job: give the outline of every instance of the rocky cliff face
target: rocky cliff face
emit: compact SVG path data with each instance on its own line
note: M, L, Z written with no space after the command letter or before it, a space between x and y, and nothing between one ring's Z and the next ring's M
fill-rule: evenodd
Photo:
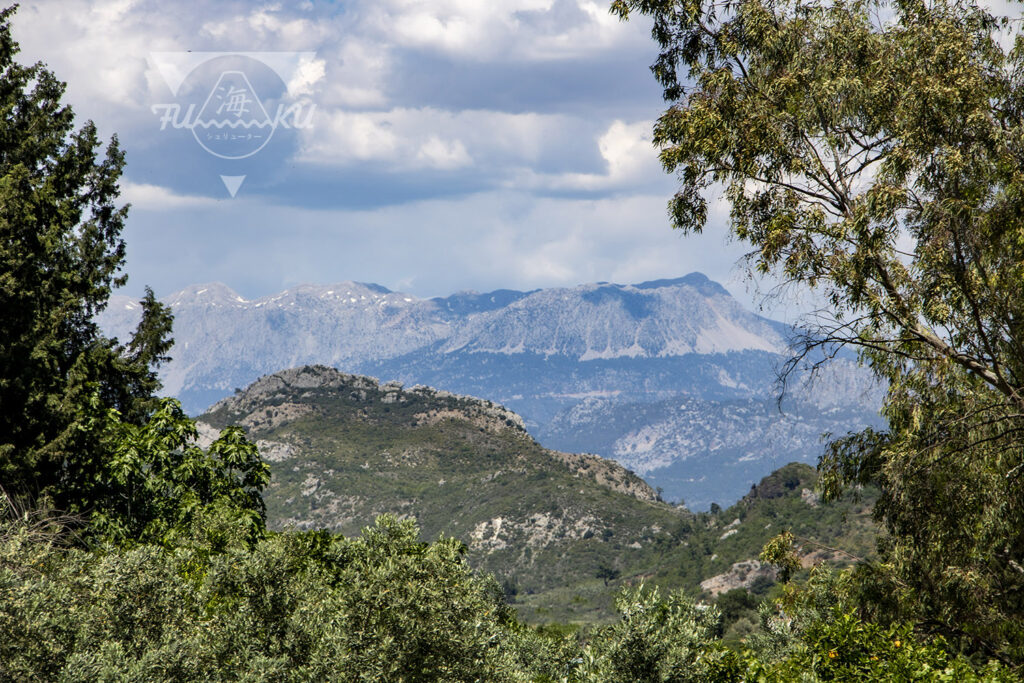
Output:
M698 274L681 279L635 285L592 284L569 289L552 289L533 292L495 310L485 311L466 319L441 347L441 353L461 352L503 354L535 354L570 358L581 362L622 358L660 358L748 351L783 352L786 342L779 326L743 310L725 290Z

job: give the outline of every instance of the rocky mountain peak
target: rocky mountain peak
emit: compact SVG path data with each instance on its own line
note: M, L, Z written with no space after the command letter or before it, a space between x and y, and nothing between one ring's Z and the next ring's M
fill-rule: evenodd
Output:
M636 289L655 289L676 287L685 285L696 290L703 296L723 296L731 298L731 294L721 285L699 272L694 272L682 277L673 279L661 279L643 282L639 284L633 285Z
M455 330L443 347L445 352L497 353L506 354L530 353L548 356L563 356L582 361L622 358L653 358L748 351L784 352L786 344L784 327L746 311L720 286L698 272L679 279L654 281L633 285L595 283L569 288L551 288L511 297L506 305L478 311Z
M406 390L401 382L391 381L381 383L377 378L345 373L324 365L310 365L288 369L261 377L244 389L212 406L209 413L224 412L237 415L249 415L269 405L279 405L283 402L295 402L309 396L313 390L334 392L339 395L357 397L362 401L386 404L402 404L415 400L431 407L418 419L429 422L445 417L460 417L495 430L510 428L525 433L525 426L522 418L514 412L489 400L460 395L419 385Z
M204 284L192 285L168 297L165 302L173 308L183 306L193 305L204 306L234 306L243 305L248 303L244 298L228 286L220 282L213 282Z

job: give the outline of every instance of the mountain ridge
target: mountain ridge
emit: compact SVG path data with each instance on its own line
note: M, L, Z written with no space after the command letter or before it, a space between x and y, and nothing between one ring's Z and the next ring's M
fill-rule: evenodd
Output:
M482 294L466 293L423 299L377 285L345 281L329 285L304 284L249 301L223 283L192 285L161 299L176 314L176 336L182 339L161 375L168 392L181 398L190 412L197 412L213 402L200 403L219 391L223 395L263 374L306 363L326 363L361 371L367 364L419 351L457 352L535 353L573 357L581 361L622 357L673 357L753 350L781 353L785 348L784 325L743 310L724 288L698 272L679 278L647 281L634 286L600 283L530 291L500 290ZM126 339L141 313L136 300L116 294L98 318L101 326L110 335ZM213 356L219 347L232 347L230 362L210 363L195 350L201 341ZM242 328L250 339L240 339L236 329ZM304 320L295 319L300 309ZM560 305L571 300L575 306Z
M425 384L459 394L487 397L516 411L532 434L564 452L590 451L644 470L644 476L673 500L683 499L697 509L734 500L781 461L813 462L821 452L820 432L842 433L877 424L878 392L860 390L866 376L850 358L834 360L825 387L796 389L787 409L794 410L792 434L770 437L781 428L766 406L776 398L776 369L786 359L792 328L744 309L724 288L701 273L625 285L602 282L527 291L504 289L423 299L374 284L301 285L250 301L223 284L195 285L164 299L175 314L173 360L160 370L165 389L193 415L261 376L291 367L320 363L348 372L397 380L409 385ZM135 327L139 306L122 296L99 319L105 332L120 337ZM600 425L580 413L586 399L603 399ZM716 433L749 433L750 439L733 439L729 448L717 448ZM820 410L821 398L833 397L838 410ZM732 402L746 402L747 407L737 413ZM607 425L622 425L621 432L609 433ZM742 415L756 416L745 426Z
M327 390L348 391L364 402L370 393L380 393L382 403L389 404L404 401L411 395L425 399L451 402L455 405L445 409L433 408L413 416L415 425L431 425L446 418L457 417L465 419L478 428L494 432L512 429L531 441L522 418L513 411L488 399L456 394L419 384L408 389L396 381L381 382L375 378L347 373L322 365L315 365L289 369L261 377L244 390L212 405L206 414L225 413L241 417L236 422L244 428L256 431L272 430L284 423L309 414L295 403L277 404L274 400L299 390L304 398L308 390ZM640 478L617 463L593 454L580 454L543 449L555 460L564 464L577 475L589 478L599 485L646 502L661 502L658 494ZM282 444L264 443L272 449ZM270 403L273 407L260 407Z

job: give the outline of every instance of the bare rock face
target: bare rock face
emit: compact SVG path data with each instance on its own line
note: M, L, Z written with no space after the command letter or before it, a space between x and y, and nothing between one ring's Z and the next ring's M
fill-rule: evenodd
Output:
M765 577L774 581L776 577L776 570L769 565L763 564L758 560L752 559L732 564L727 572L712 577L700 583L701 588L715 596L736 588L750 588L758 578Z
M381 385L373 378L342 373L333 368L321 365L315 365L288 369L258 378L243 391L239 391L233 396L221 400L210 408L210 412L225 409L233 411L246 411L281 397L294 395L296 390L348 387L356 391L369 389L378 390Z
M801 500L811 507L818 507L820 499L820 495L809 489L804 487L801 491Z

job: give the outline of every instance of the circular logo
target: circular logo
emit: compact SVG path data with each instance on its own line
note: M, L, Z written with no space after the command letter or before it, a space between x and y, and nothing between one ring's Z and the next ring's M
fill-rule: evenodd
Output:
M243 71L224 71L219 76L214 86L208 95L192 125L192 134L202 147L215 156L225 159L242 159L257 153L269 142L275 130L275 122L267 112L258 94Z

